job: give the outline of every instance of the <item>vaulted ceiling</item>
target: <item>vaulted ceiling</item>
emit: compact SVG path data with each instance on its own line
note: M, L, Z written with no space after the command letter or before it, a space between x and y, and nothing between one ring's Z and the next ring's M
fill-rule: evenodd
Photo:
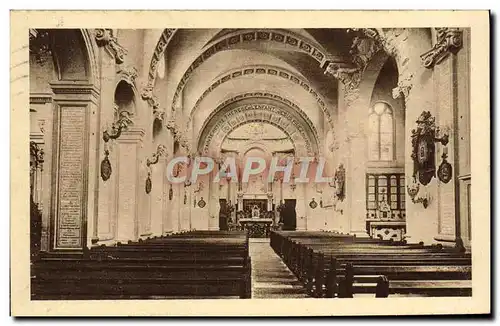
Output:
M325 64L332 61L352 64L349 52L352 39L345 30L301 29L183 29L177 31L169 43L164 60L166 85L157 95L163 103L173 107L191 129L193 138L205 141L213 129L207 128L218 123L207 119L224 119L231 115L230 110L241 110L243 104L238 102L239 98L248 108L250 93L253 104L267 104L266 108L270 108L269 99L279 102L279 108L289 112L288 123L299 121L302 127L300 144L309 144L309 149L318 150L325 130L333 127L333 117L336 111L337 101L337 80L325 73ZM225 124L219 144L223 142L225 137L242 124ZM245 123L255 123L254 119L248 119ZM286 128L281 129L287 134ZM198 144L199 148L206 145Z

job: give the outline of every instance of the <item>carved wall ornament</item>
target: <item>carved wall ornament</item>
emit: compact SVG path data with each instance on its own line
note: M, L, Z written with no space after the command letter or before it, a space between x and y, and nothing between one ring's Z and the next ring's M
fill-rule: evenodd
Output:
M426 185L436 176L435 157L435 143L438 142L446 146L448 142L448 134L444 134L441 138L437 137L439 130L435 124L435 119L429 111L423 111L417 120L417 128L412 130L411 140L412 146L412 152L411 157L414 162L414 166L413 177L417 179L422 185Z
M354 103L359 99L360 95L359 89L357 88L354 88L350 89L346 89L346 90L344 94L344 102L347 107L351 106Z
M417 182L415 177L413 177L413 182L407 185L407 191L410 198L412 202L416 204L421 202L424 208L424 209L428 207L430 200L430 196L426 193L423 197L421 196L417 196L419 192L420 188L420 184Z
M443 60L451 53L455 54L460 50L463 44L463 32L458 28L451 28L445 27L443 28L436 28L436 42L432 49L425 53L421 55L422 64L427 68L431 68L435 65L440 63Z
M440 181L444 183L448 183L452 178L453 173L451 172L453 171L452 166L446 159L447 159L447 153L443 151L442 157L442 161L438 169L437 174Z
M95 37L97 45L102 47L106 47L114 57L117 64L120 64L124 62L125 56L127 53L126 49L119 44L116 38L112 29L95 29Z
M104 151L105 157L101 163L101 176L104 181L108 180L112 173L111 165L109 161L109 152L107 144L110 140L114 140L120 137L123 131L127 129L129 125L133 124L133 121L131 119L131 114L127 111L122 111L119 115L119 119L111 125L111 130L106 129L103 131ZM117 107L115 103L115 110Z
M112 168L109 159L108 160L109 154L109 150L105 150L105 156L101 163L100 169L101 173L101 177L103 181L107 181L110 177L112 173Z
M122 111L119 115L119 119L115 122L112 124L111 129L109 132L108 129L104 130L103 135L103 139L106 144L110 139L115 139L119 138L122 132L128 128L128 126L133 124L133 122L131 118L132 114L130 112L126 111Z
M124 68L123 68L118 71L118 75L120 76L120 79L124 81L131 86L135 87L135 83L136 79L138 76L138 70L133 66L128 66Z
M413 74L409 74L406 78L402 78L398 81L398 85L392 91L392 95L394 99L398 99L402 94L404 97L405 101L408 99L410 92L412 88L413 84L412 79L413 81Z
M160 144L157 148L155 153L152 154L152 158L147 158L146 163L146 164L149 168L150 166L158 163L159 159L161 156L165 156L166 154L167 149L166 148L164 145Z
M377 30L376 28L352 28L347 30L347 32L355 32L359 36L367 37L375 41L375 46L383 50L390 56L397 58L397 50L396 45L398 41L397 39L402 34L395 29L388 29L384 33L381 29Z
M38 126L41 133L44 134L45 132L46 121L42 119L40 120L38 120Z
M171 201L173 198L173 189L171 184L170 183L169 192L169 200Z
M324 74L331 74L335 78L340 81L345 85L346 89L354 89L358 87L361 81L361 74L359 68L346 67L342 67L339 63L331 62L326 67Z
M33 171L39 168L41 169L39 170L43 170L44 156L44 152L42 148L36 143L34 141L30 141L30 171Z
M186 136L186 132L181 130L180 129L175 119L171 119L166 122L165 127L171 132L174 139L174 140L178 142L180 146L184 148L189 153L191 153L191 147L189 138Z
M186 191L184 191L184 195L183 204L186 205L187 203L187 195Z
M357 66L362 73L366 67L368 63L375 54L383 48L382 44L378 36L378 31L369 29L363 29L369 31L367 32L358 31L357 36L354 37L351 46L350 53L353 59L353 61Z

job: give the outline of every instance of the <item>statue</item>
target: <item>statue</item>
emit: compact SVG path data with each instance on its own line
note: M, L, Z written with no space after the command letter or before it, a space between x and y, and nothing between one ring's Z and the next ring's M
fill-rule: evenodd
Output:
M257 205L254 205L252 209L252 218L260 218L260 211Z

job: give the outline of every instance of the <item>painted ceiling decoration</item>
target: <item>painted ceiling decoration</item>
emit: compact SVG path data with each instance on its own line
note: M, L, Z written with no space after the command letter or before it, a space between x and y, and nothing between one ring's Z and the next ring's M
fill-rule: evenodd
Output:
M216 109L212 111L210 115L206 118L201 130L204 130L211 120L223 110L228 108L231 104L240 101L244 99L253 98L259 99L264 98L272 99L282 103L288 107L293 108L295 112L299 115L300 119L303 119L306 123L312 134L317 143L321 143L321 138L320 138L316 128L305 112L302 111L299 106L287 99L278 95L272 93L266 92L251 92L247 93L239 94L229 99L224 101L218 105Z
M327 120L329 123L331 128L333 128L333 122L331 114L322 96L316 91L313 88L304 78L285 69L277 67L263 66L249 66L233 70L224 74L223 76L215 80L205 91L197 101L195 105L191 111L190 120L192 119L197 110L204 98L206 98L211 92L224 83L236 78L252 75L266 74L272 76L280 77L288 80L300 86L314 98L325 115Z

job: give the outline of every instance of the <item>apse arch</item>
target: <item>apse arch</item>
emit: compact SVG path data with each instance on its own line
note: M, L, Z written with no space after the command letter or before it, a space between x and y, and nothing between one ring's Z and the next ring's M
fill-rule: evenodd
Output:
M289 120L293 120L298 127L307 137L312 145L312 151L317 153L322 143L322 139L313 123L305 113L296 105L290 101L274 94L268 93L255 92L251 93L240 94L221 103L210 114L205 120L200 129L194 130L195 134L199 135L197 145L205 132L215 121L223 121L225 115L231 112L235 107L262 108L270 109L270 112L276 112L285 117ZM271 119L271 114L267 116ZM261 103L256 106L255 103Z
M306 113L296 104L288 99L276 94L268 92L249 92L247 93L238 94L220 103L210 114L205 120L203 125L200 130L203 130L211 119L232 104L238 102L242 103L252 101L262 101L262 99L266 99L270 100L274 105L279 104L287 108L293 109L306 123L308 127L312 132L315 139L320 140L319 134L315 126ZM199 130L195 130L196 133Z
M312 132L307 126L306 122L288 108L280 107L270 104L256 104L254 100L248 104L243 104L244 102L236 102L237 105L228 106L225 110L220 110L209 119L207 119L201 131L197 140L197 147L199 151L206 154L210 153L210 149L219 150L224 140L228 134L238 127L247 123L254 122L264 122L273 125L286 134L293 144L295 151L305 155L312 155L318 152L319 142Z

